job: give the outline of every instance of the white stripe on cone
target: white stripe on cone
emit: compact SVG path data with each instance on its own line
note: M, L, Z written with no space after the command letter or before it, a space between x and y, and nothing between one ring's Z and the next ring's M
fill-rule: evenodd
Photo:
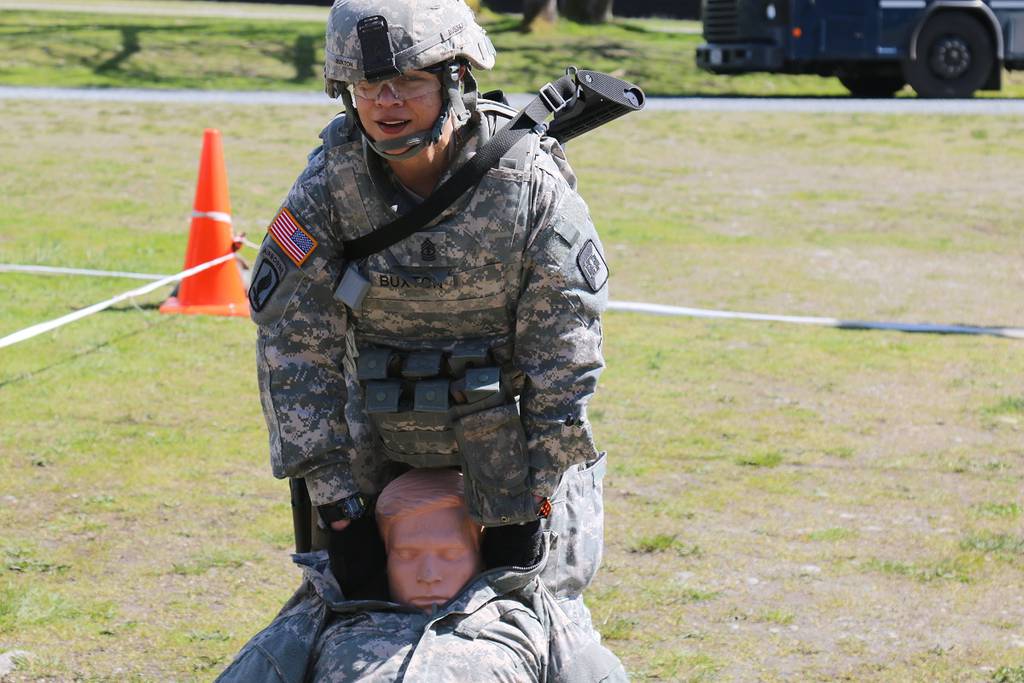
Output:
M192 211L192 218L209 218L216 221L229 224L229 226L232 222L232 218L230 214L222 212L210 211L208 212Z

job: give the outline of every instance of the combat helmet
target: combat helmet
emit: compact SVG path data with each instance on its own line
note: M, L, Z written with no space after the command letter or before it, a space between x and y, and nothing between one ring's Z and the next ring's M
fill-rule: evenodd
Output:
M350 120L359 122L349 87L364 80L374 83L395 77L407 71L439 67L447 104L431 129L416 132L399 139L375 142L363 131L365 140L375 152L390 159L410 158L438 140L448 115L454 116L457 128L469 119L476 104L476 84L470 68L490 69L494 66L495 50L484 29L477 24L470 8L461 0L335 0L327 20L325 54L325 90L331 98L342 96ZM407 152L391 155L386 152L409 146ZM460 70L467 65L464 76L460 79Z

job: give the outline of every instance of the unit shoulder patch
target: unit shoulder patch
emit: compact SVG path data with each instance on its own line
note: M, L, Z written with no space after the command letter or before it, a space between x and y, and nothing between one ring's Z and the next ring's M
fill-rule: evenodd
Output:
M268 258L263 258L252 278L248 294L249 302L252 309L257 312L261 311L281 281L282 274L277 266Z
M297 266L301 266L309 257L318 246L316 239L300 225L293 215L286 207L282 207L268 228L268 232L281 249Z
M603 256L592 240L588 240L580 251L576 259L578 267L593 292L598 292L605 286L609 276L609 271Z

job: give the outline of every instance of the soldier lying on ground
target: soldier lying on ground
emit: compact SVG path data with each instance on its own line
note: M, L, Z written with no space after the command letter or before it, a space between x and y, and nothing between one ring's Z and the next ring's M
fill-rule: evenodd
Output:
M387 575L392 601L344 599L323 552L295 556L305 573L304 583L269 627L253 637L218 680L222 682L379 681L610 681L627 680L620 663L594 636L567 618L539 577L549 554L546 542L541 561L532 567L495 569L482 572L481 528L469 518L463 496L463 476L453 469L411 470L388 485L378 498L376 517L387 554Z

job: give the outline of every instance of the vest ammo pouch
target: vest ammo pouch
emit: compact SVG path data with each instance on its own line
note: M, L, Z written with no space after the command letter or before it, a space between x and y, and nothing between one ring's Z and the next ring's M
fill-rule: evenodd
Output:
M469 343L458 346L451 352L431 351L404 352L384 347L360 348L356 363L357 379L363 384L366 411L378 433L386 457L415 467L440 467L460 465L453 424L461 416L514 401L501 378L501 368L492 364L490 352L486 345Z
M472 517L486 526L498 526L537 520L537 506L528 487L529 465L525 434L515 403L510 403L468 414L455 421L455 431L462 462L466 503Z
M526 440L509 379L485 343L463 342L449 351L401 351L384 347L360 348L356 361L357 377L364 389L366 411L375 427L385 458L417 467L461 466L465 476L466 498L471 515L485 525L500 525L537 518L528 483L529 470Z

